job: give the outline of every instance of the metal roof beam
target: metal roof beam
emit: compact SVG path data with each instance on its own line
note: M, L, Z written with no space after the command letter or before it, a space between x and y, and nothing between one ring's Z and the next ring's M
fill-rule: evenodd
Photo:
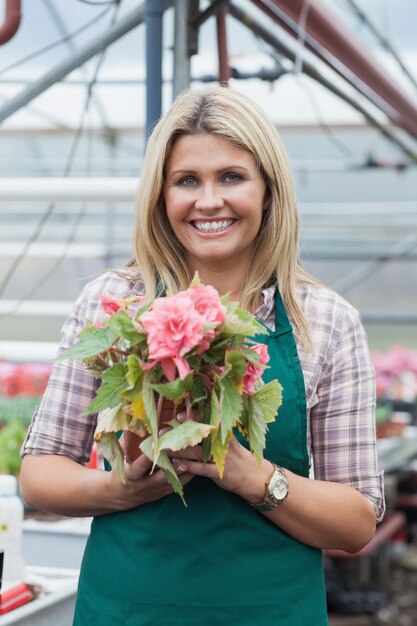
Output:
M307 75L346 102L356 110L360 112L369 123L380 131L390 142L394 144L406 155L413 161L417 163L417 152L410 147L381 122L355 99L337 87L328 79L309 61L303 58L302 71ZM230 14L282 55L295 62L296 54L294 50L273 34L262 24L251 15L232 2L230 2L229 7Z
M43 76L32 83L25 89L0 107L0 123L4 121L48 89L56 83L107 47L122 37L143 22L145 17L145 3L143 2L100 35L85 45L80 47L76 53L70 55L63 61L58 64ZM166 6L171 3L165 2Z
M377 60L359 38L354 35L330 8L329 4L325 4L319 0L311 0L306 4L305 0L251 0L295 38L302 40L306 47L330 66L329 59L321 54L308 38L309 36L337 59L386 103L391 110L390 117L399 125L408 131L413 137L417 139L417 108L402 90L387 74L380 66ZM284 11L291 21L285 20L273 8ZM373 99L375 105L382 108L377 99ZM383 111L387 114L385 106ZM337 67L332 66L337 72Z

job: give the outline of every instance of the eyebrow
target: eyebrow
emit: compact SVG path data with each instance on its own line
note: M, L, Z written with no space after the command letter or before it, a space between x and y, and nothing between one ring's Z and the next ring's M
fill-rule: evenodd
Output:
M248 168L244 166L231 164L217 170L217 173L221 173L226 172L232 170L241 170L247 172ZM180 168L182 169L176 169L169 173L170 176L173 176L181 174L196 174L197 172L196 170L191 168L189 169L184 169Z

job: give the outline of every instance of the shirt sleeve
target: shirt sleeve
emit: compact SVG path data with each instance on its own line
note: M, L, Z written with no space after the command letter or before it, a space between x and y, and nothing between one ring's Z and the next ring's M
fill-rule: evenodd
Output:
M34 415L21 451L21 455L29 454L38 455L54 454L67 456L80 463L89 461L97 419L97 414L83 415L84 411L92 401L101 382L86 367L81 361L75 360L56 361L53 366L48 385L40 404ZM78 334L88 322L96 323L102 321L106 317L101 308L99 294L109 294L117 300L129 294L129 282L116 274L108 272L86 286L75 303L73 310L63 327L58 355L73 344Z
M383 492L383 474L378 472L375 425L375 386L373 365L370 360L367 339L357 311L346 303L334 317L333 331L317 388L317 402L310 411L312 446L315 478L325 480L346 483L357 489L369 502L375 511L379 522L382 518L385 508Z

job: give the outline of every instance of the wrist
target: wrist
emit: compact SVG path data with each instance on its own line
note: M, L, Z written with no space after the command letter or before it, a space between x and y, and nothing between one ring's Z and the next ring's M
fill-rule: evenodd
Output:
M240 494L249 504L257 504L263 501L265 493L265 484L274 472L274 466L270 461L263 459L260 467L254 459L255 471L251 471L250 480L246 481L244 493Z

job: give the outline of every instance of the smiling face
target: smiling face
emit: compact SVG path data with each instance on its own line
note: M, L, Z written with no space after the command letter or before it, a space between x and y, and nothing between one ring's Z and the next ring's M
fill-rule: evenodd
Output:
M234 145L223 136L205 133L180 136L171 150L166 166L166 179L164 194L167 216L173 230L186 252L186 262L192 274L196 270L204 274L204 270L232 270L239 267L239 273L246 272L261 223L266 186L251 153Z

